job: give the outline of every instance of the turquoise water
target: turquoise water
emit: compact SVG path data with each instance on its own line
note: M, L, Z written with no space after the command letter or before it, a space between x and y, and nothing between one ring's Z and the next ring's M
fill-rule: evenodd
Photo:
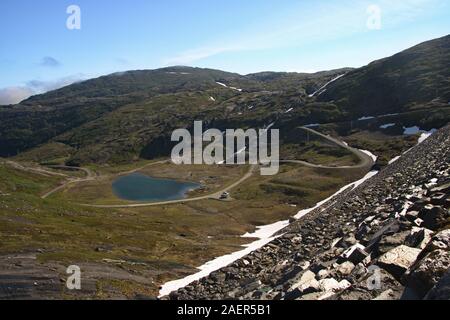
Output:
M186 198L186 194L190 191L199 187L200 187L200 184L188 182L182 182L174 180L153 178L140 173L135 173L117 178L113 183L112 186L115 195L124 200L137 201L153 202L177 200Z

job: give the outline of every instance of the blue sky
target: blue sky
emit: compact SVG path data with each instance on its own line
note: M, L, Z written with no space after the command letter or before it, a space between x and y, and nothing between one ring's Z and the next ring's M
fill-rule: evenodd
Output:
M358 67L380 58L390 55L426 40L450 34L450 2L446 0L335 0L322 1L280 0L107 0L39 0L0 0L0 104L14 103L32 94L43 92L80 80L114 72L135 69L150 69L173 65L185 65L214 68L244 74L262 71L286 71L311 72L348 66ZM70 30L66 28L66 21L69 16L65 11L69 5L78 5L81 10L81 30ZM377 5L381 10L381 29L374 30L367 27L368 14L367 10L370 5Z

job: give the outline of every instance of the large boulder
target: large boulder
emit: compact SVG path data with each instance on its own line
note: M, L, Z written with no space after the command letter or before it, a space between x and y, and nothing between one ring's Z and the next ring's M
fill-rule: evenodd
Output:
M450 268L450 251L436 250L429 253L421 260L417 261L405 277L404 281L407 286L415 291L419 298L423 298L439 281Z
M440 206L435 206L431 204L428 204L419 211L418 219L419 218L423 220L423 226L424 226L430 229L435 229L437 226L437 220L442 221L444 216L445 216L445 209Z
M380 255L385 253L401 245L405 244L407 238L410 234L410 231L402 231L404 232L399 232L392 235L384 236L383 235L378 245L378 252Z
M404 274L414 263L421 252L420 249L413 248L403 245L401 245L393 249L386 253L378 259L378 265L394 276L398 281Z
M425 248L430 241L432 237L433 233L434 232L430 230L425 228L413 227L410 233L406 239L405 243L407 246L414 247L421 249L425 249Z
M446 273L433 288L430 292L426 295L425 300L450 300L450 271L449 269Z
M317 299L320 300L324 300L329 298L339 292L347 289L351 287L351 283L346 280L343 280L339 282L336 279L332 278L328 278L319 281L319 289L324 293Z
M382 269L376 269L366 273L366 275L360 278L352 287L337 294L333 299L340 300L370 300L374 299L385 300L398 300L401 296L403 290L403 286L390 274L386 271ZM372 281L376 276L380 286L374 284Z
M355 265L359 264L361 262L369 256L369 254L365 251L365 247L363 245L359 244L355 244L344 252L338 259L338 263L342 263L346 261L350 261L351 262Z
M355 268L355 266L352 262L348 261L346 261L338 266L336 271L341 275L344 276L350 275Z
M288 290L284 298L286 300L293 300L298 298L306 294L307 294L319 291L319 282L315 279L316 275L312 272L310 270L306 270L302 275L299 280L292 285Z
M439 249L441 250L450 251L450 229L448 229L438 233L434 236L432 237L431 242L429 242L425 249L426 252L428 252Z

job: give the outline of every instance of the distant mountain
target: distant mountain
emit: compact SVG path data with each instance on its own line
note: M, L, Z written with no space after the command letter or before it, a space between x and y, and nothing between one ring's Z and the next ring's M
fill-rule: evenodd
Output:
M421 113L407 114L408 123L416 124L419 120L429 125L441 126L449 121L450 113L450 36L427 42L386 59L380 60L360 69L347 68L310 74L267 72L245 75L214 70L179 66L153 70L131 71L113 74L71 85L45 94L32 97L15 106L0 107L0 156L13 156L19 154L28 160L43 162L64 162L75 165L90 163L116 163L168 155L171 149L170 134L176 128L190 128L195 120L203 120L206 126L220 128L235 128L262 127L275 121L283 134L289 135L295 126L316 123L345 122L361 117L394 113L426 112L426 117Z
M98 162L127 160L131 157L142 155L152 156L167 151L161 144L167 140L166 135L177 126L188 126L196 119L223 119L229 117L237 100L251 100L254 96L256 104L260 95L272 96L291 91L294 96L306 96L306 91L311 90L327 79L343 71L338 70L316 74L279 73L274 79L262 79L257 75L243 76L216 70L185 67L172 67L155 70L133 71L113 74L75 84L44 94L32 97L15 106L0 108L0 156L11 156L50 141L61 143L79 155L74 157L83 162Z
M345 111L364 116L404 112L422 108L428 108L448 105L450 101L450 35L441 38L423 43L388 58L376 61L365 67L351 71L343 78L329 85L324 93L320 95L319 101L332 101Z

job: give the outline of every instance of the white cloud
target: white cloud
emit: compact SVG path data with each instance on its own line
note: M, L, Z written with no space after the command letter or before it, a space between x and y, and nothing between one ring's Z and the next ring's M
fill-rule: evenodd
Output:
M331 39L344 38L355 34L367 32L367 7L374 4L381 6L383 26L394 27L399 24L413 21L418 16L424 13L443 1L441 0L405 0L401 1L381 0L369 0L351 1L338 1L333 3L319 4L312 8L307 9L301 6L294 9L292 14L283 20L273 21L266 19L265 25L251 31L245 31L239 30L235 36L215 43L211 43L197 48L189 49L165 60L164 65L190 64L214 56L225 53L288 47L297 47L314 42L326 41Z
M5 105L16 104L26 99L35 94L39 94L58 89L71 84L81 81L87 78L83 75L79 74L61 78L56 80L47 81L39 80L32 80L27 82L25 86L15 86L3 88L0 88L0 105Z
M29 97L34 94L34 92L31 88L27 87L6 87L8 88L4 88L0 89L0 105L5 105L16 104Z
M245 49L242 45L233 45L235 46L224 47L226 46L220 47L222 46L214 47L215 46L199 48L185 51L178 55L165 60L163 65L182 65L189 64L196 61L200 60L226 52L239 51Z
M82 74L77 74L79 75L74 75L66 77L61 78L56 80L47 81L37 80L32 80L27 82L27 87L31 88L32 89L37 93L44 93L50 91L55 90L82 80L86 77Z

